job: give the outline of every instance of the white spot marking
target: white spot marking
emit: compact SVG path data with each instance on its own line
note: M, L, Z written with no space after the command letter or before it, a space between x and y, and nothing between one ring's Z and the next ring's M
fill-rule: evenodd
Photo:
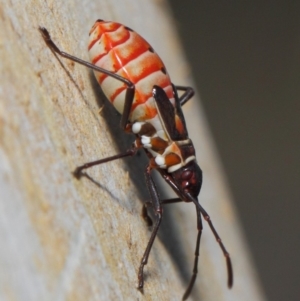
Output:
M136 134L140 132L141 128L144 123L145 122L135 122L132 127L132 132Z
M189 157L185 160L185 164L189 163L191 161L196 159L196 157L195 156L191 156Z
M150 144L151 146L151 138L143 135L142 137L141 135L141 141L143 145Z
M163 156L159 155L155 158L155 160L156 164L160 166L165 164L165 158Z
M169 167L168 170L169 173L171 173L177 170L183 166L183 165L184 164L180 163Z

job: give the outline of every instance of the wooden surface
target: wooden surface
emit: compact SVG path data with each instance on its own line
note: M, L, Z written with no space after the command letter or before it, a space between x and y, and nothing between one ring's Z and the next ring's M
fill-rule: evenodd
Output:
M104 100L90 71L85 68L54 56L46 46L38 31L38 26L45 26L62 49L84 59L88 58L86 48L88 31L97 18L107 19L121 22L136 30L146 38L163 58L174 83L181 84L191 84L188 67L177 39L174 24L164 1L136 1L132 0L108 1L12 1L0 0L1 7L0 28L0 215L0 300L180 300L191 275L196 234L196 222L193 204L180 204L166 207L163 223L145 269L146 280L143 295L137 289L137 270L150 233L140 216L142 202L148 198L143 172L146 161L143 155L110 163L91 169L86 177L78 181L71 174L75 167L85 162L115 154L129 147L132 140L119 129L119 117L108 102ZM233 290L227 290L225 261L206 223L201 246L200 273L190 300L228 300L259 301L264 299L256 279L230 199L200 104L194 98L184 109L190 133L196 147L198 161L204 172L204 183L199 200L210 214L233 260L235 281Z

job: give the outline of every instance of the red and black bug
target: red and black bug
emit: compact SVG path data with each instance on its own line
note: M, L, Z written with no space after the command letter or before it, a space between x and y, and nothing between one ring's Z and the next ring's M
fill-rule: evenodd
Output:
M208 223L226 259L229 288L233 283L233 273L230 257L212 223L210 217L198 201L198 196L202 183L202 172L196 161L194 148L191 140L189 139L181 107L194 95L193 88L173 85L162 61L147 42L133 30L119 23L97 20L91 30L88 48L90 56L91 63L87 62L62 51L55 45L46 29L41 27L39 29L47 45L54 53L92 69L104 93L121 115L121 126L123 130L136 136L135 142L131 149L123 153L110 157L87 163L76 168L74 174L78 179L82 174L82 170L107 162L129 156L135 155L138 149L143 148L149 158L149 163L145 169L146 184L152 200L144 204L143 211L144 218L150 220L147 213L147 207L152 207L156 217L151 236L141 261L138 273L138 289L144 288L143 268L147 263L150 251L158 231L162 218L162 205L184 201L194 203L196 208L198 233L196 244L194 264L192 277L184 295L183 300L187 299L192 289L197 276L197 271L202 224L201 215ZM160 200L151 174L152 169L157 170L178 196L177 198L166 200ZM181 96L177 95L178 90L183 92Z

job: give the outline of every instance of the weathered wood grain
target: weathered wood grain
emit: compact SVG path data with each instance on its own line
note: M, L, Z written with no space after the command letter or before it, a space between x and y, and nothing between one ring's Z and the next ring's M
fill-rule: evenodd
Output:
M118 125L120 119L113 108L103 99L90 71L83 67L54 56L46 46L38 31L38 26L45 26L62 49L84 59L88 58L86 48L87 34L94 21L99 18L119 21L136 30L146 38L163 58L174 82L180 84L189 83L189 70L178 41L172 19L164 1L105 0L99 1L30 1L0 0L0 177L0 300L7 300L169 300L180 300L191 274L196 233L195 211L192 205L182 204L167 207L159 237L155 243L145 270L146 279L143 296L136 288L139 263L150 233L140 216L141 202L148 197L145 188L143 170L146 160L138 157L109 163L88 171L89 178L75 179L71 173L76 166L88 161L112 155L128 148L132 139L123 134ZM235 284L232 290L227 290L225 262L217 244L206 224L201 247L200 272L190 300L257 300L263 300L239 227L203 112L195 99L185 106L188 126L196 146L199 163L204 172L204 185L199 200L210 214L232 257L235 275Z

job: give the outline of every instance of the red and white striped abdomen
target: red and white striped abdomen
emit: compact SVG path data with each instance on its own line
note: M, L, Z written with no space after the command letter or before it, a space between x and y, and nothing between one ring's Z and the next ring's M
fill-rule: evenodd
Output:
M113 22L99 21L95 23L90 32L89 46L88 46L91 62L96 65L119 75L131 81L136 86L135 95L129 118L130 122L141 121L151 121L153 118L153 125L160 127L157 123L157 111L152 94L153 85L158 85L164 89L168 97L173 104L173 91L170 79L162 61L149 44L139 35L135 32L121 24ZM122 114L124 106L127 85L107 75L95 71L96 77L104 93L118 111Z

